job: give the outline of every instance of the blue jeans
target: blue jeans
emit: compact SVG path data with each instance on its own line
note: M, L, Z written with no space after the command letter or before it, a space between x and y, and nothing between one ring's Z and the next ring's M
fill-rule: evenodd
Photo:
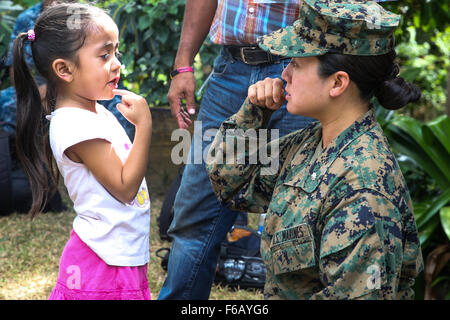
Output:
M219 128L222 122L233 114L237 112L247 96L248 87L252 84L267 77L279 77L290 60L283 60L279 63L251 66L233 59L225 48L214 62L214 70L205 93L202 99L201 106L194 130L194 137L188 157L191 161L186 164L179 189L174 204L174 218L168 232L173 241L170 253L167 277L157 299L190 299L197 300L209 298L220 250L220 246L226 235L235 222L238 212L222 206L217 199L213 191L205 167L204 160L200 165L194 158L200 142L204 151L208 148L214 137L209 142L203 140L197 127L201 125L201 134L212 128ZM284 106L273 113L267 129L278 128L281 136L304 127L314 119L289 114Z

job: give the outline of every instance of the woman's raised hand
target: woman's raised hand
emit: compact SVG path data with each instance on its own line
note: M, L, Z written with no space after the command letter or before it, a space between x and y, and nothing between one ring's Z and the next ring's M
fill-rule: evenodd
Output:
M276 110L280 108L285 101L285 97L283 81L278 78L264 78L266 79L257 82L249 87L248 92L248 97L250 100L250 102L261 107L265 107L272 110Z

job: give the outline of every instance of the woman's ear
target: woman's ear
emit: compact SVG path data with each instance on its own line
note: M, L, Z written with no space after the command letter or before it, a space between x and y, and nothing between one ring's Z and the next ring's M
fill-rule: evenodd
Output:
M349 74L343 71L338 71L331 76L332 78L332 86L330 90L330 96L334 98L339 96L343 94L345 92L348 87L350 83L350 79Z
M73 78L74 65L71 62L64 59L59 58L55 60L54 60L52 64L52 67L53 71L56 75L56 76L65 82L69 83L72 82Z

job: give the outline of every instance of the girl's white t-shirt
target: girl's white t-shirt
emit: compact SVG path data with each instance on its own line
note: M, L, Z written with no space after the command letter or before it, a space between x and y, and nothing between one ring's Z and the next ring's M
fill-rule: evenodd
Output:
M122 266L137 266L146 264L149 260L150 199L145 179L144 177L138 193L131 203L125 204L113 197L97 180L84 164L71 161L64 153L67 148L83 141L94 139L103 139L110 142L114 150L123 163L128 157L132 144L125 131L112 113L97 103L96 108L97 113L73 107L65 107L57 109L47 118L51 120L49 132L51 148L69 195L74 204L74 209L77 215L73 223L73 228L80 238L104 261L109 265Z

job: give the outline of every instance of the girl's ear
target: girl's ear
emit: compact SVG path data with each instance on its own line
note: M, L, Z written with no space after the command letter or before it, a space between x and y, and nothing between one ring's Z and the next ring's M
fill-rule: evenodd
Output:
M64 81L65 82L69 83L73 81L74 64L64 59L59 58L55 60L54 60L52 64L52 68L57 77Z
M338 71L331 76L332 78L332 86L330 90L330 96L333 97L337 97L343 94L350 84L350 79L349 74L343 71Z

